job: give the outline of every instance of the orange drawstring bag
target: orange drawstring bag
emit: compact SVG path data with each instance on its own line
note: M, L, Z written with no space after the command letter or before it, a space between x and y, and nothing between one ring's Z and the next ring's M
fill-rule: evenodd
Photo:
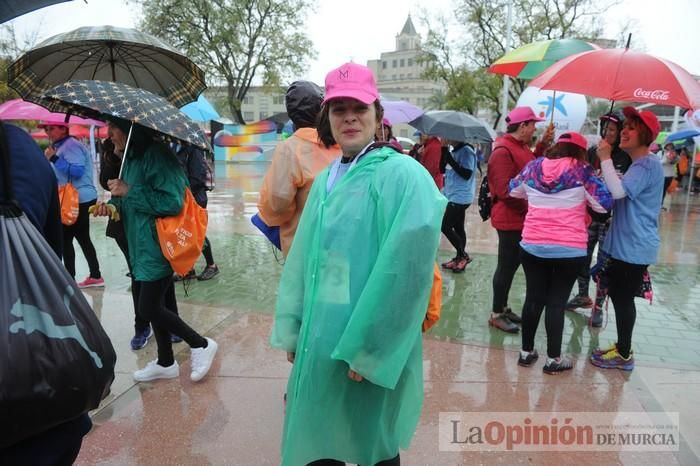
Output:
M435 264L434 269L433 282L425 318L422 325L422 331L424 332L428 330L437 323L441 315L442 293L442 279L440 270L437 264Z
M156 219L156 228L162 253L169 262L174 272L181 276L185 276L193 267L201 253L204 243L208 220L207 211L197 204L189 187L185 187L183 208L178 215Z
M73 225L77 220L79 213L79 193L72 183L68 182L58 188L60 205L61 221L64 225L69 226Z

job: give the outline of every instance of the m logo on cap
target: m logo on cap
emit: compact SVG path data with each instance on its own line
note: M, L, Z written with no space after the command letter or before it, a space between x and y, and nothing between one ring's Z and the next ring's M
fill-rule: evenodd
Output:
M344 70L340 69L339 72L339 79L349 79L349 70Z

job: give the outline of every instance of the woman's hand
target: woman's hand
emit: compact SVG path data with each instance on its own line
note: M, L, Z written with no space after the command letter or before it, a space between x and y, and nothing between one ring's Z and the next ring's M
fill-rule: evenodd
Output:
M128 184L123 181L119 179L112 179L107 182L109 188L112 195L120 197L123 197L127 195L129 188Z
M351 369L349 369L348 373L348 377L352 380L356 382L361 382L363 379L363 377L359 374Z
M90 207L88 211L90 213L95 217L104 216L109 216L112 214L112 210L108 206L106 203L98 202L98 203Z
M542 141L544 145L548 147L549 146L553 143L555 131L555 128L553 124L554 123L550 123L545 130L542 137Z
M612 149L611 145L604 139L602 139L598 144L596 153L599 159L603 161L611 159L611 155Z
M50 160L55 154L56 156L56 151L52 145L50 145L44 150L44 154L47 160Z
M293 352L287 352L287 358L288 362L292 363L293 364L295 360L295 353Z

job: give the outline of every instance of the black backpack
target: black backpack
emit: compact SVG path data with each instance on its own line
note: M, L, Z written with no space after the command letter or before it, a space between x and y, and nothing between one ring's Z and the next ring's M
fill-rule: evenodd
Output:
M490 218L492 206L492 201L491 194L489 190L488 179L487 175L483 175L478 194L478 208L482 221L486 221Z
M477 199L479 213L483 222L487 221L490 217L493 204L493 199L489 189L488 179L487 175L483 175L478 194L478 201ZM512 158L510 150L503 146L497 146L504 148Z

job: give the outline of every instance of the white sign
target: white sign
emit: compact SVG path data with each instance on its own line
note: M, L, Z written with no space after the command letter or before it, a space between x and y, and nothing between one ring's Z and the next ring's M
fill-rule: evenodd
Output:
M700 130L700 109L695 110L690 110L685 114L685 118L686 122L690 125L690 127L695 129Z
M517 106L527 106L531 107L536 115L547 120L537 124L540 129L549 125L553 113L553 122L556 130L555 135L556 137L568 131L574 131L579 132L584 124L587 112L587 104L585 96L569 92L545 90L530 86L526 88L517 101Z

